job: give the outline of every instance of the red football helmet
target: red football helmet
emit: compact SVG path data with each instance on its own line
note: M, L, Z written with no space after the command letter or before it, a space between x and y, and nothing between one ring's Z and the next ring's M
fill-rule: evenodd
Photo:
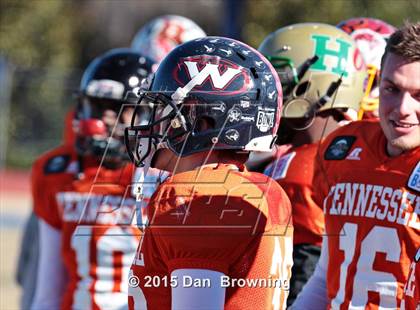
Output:
M359 112L359 118L370 118L377 117L377 113L379 102L379 93L378 82L381 60L383 54L386 46L386 41L389 37L396 29L395 27L381 20L372 18L351 18L338 24L337 26L352 36L352 37L356 42L357 46L361 53L367 66L368 78L365 84L364 94Z
M169 52L177 46L190 40L206 36L206 34L196 23L189 19L178 15L165 15L156 18L144 25L137 33L132 42L131 47L135 50L141 52L156 62L160 62Z

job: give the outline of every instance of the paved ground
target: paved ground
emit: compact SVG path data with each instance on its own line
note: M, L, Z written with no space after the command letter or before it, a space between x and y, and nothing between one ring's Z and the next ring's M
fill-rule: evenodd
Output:
M20 245L21 234L27 217L30 211L31 205L31 201L29 189L29 172L0 171L0 310L10 310L19 309L20 290L15 281L15 271Z

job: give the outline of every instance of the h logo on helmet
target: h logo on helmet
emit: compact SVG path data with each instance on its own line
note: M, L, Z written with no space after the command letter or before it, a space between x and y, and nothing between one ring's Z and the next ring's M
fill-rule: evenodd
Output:
M310 68L314 70L325 71L330 71L335 74L339 75L343 74L343 77L348 77L348 72L346 66L348 66L349 57L349 51L352 44L342 39L335 39L336 45L338 45L338 49L332 49L330 42L332 38L328 36L320 35L312 35L311 39L315 41L315 47L314 54L319 57L318 61L314 63ZM335 65L327 62L326 58L327 56L332 57L336 59ZM329 65L327 68L327 63Z

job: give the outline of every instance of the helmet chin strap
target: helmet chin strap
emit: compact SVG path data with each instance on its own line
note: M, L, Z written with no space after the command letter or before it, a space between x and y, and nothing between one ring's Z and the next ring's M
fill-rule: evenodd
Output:
M136 197L136 201L141 201L142 199L144 186L143 185L145 182L147 173L150 168L153 155L156 151L152 151L150 155L146 158L145 158L143 162L144 166L139 168L137 168L136 176L135 185L133 189L133 193Z
M169 109L174 109L178 105L182 104L188 95L194 87L203 83L208 76L208 74L205 69L204 69L197 74L183 87L178 87L176 91L171 95L173 105L167 105L164 109L162 115L167 115L172 111ZM176 128L182 127L186 131L188 130L187 126L186 121L183 115L178 112L176 116L171 122L171 127Z
M285 93L289 93L297 84L303 77L309 69L319 58L319 56L315 55L312 57L307 59L303 64L299 66L296 80L298 81L292 80L293 82L286 86Z
M300 66L298 70L298 74L297 77L298 81L300 81L312 65L317 61L318 61L319 57L320 56L314 55L313 57L308 59Z
M315 115L326 103L331 102L333 94L334 95L335 94L342 82L343 74L342 74L338 80L334 82L332 82L327 91L321 98L310 106L309 110L305 113L304 117L309 118L313 115Z
M308 106L307 110L304 115L298 117L303 117L309 120L314 118L316 114L324 105L333 100L333 95L335 94L342 82L342 74L337 81L331 83L326 93L315 102L313 103L303 98L299 97L294 97L285 102L284 115L287 115L287 109L293 105L293 104L297 104L302 105L304 102ZM303 128L298 128L301 130L305 129L311 126L312 122L308 122Z
M184 87L178 87L176 91L171 95L171 98L175 104L179 104L183 102L183 100L187 97L189 93L195 86L199 85L204 82L204 79L208 76L203 74L204 73L205 73L203 69L201 72L194 76L194 78L189 81Z

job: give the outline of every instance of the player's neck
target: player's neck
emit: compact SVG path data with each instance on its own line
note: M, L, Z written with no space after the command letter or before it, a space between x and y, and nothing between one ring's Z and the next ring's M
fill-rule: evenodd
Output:
M386 151L388 156L391 157L395 157L399 156L404 153L406 152L410 152L412 150L404 150L401 148L397 146L395 146L391 143L388 141L387 140Z
M174 155L170 156L166 156L156 163L159 163L153 167L171 172L173 174L189 171L193 170L201 166L211 164L224 164L243 165L247 159L248 155L244 154L238 154L215 151L211 152L210 155L207 151L193 154L188 156L182 157L178 157Z

